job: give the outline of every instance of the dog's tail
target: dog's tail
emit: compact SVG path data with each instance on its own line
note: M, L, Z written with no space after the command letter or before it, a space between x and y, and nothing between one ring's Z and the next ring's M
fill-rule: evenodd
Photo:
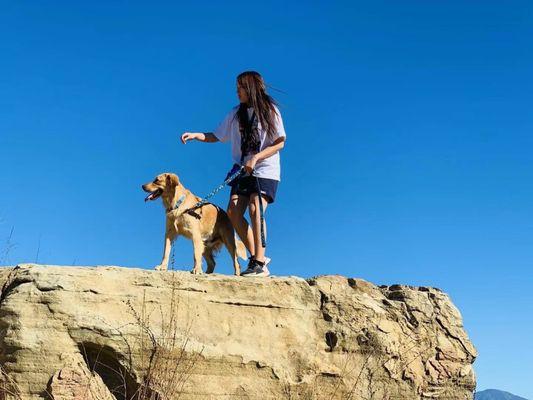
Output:
M247 251L245 246L244 243L240 240L236 238L235 240L236 244L236 250L237 254L241 259L246 260L247 258Z

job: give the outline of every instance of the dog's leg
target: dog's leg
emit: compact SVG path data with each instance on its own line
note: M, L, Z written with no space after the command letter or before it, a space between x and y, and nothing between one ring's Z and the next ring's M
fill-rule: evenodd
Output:
M215 268L216 262L213 255L212 249L208 247L206 247L203 255L207 263L207 268L206 273L210 274L213 273Z
M192 238L194 251L194 266L191 272L194 274L203 274L202 267L202 254L203 256L205 246L200 233L199 230L193 230Z
M165 237L164 245L163 258L160 264L155 267L155 271L156 270L166 271L168 268L168 264L172 243L172 241L170 235L166 234Z

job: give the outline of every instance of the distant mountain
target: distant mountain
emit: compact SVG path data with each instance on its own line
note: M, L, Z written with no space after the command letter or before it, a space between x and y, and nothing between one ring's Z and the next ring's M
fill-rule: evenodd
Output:
M527 400L527 399L512 394L507 392L492 389L488 389L483 391L477 392L475 396L475 400Z

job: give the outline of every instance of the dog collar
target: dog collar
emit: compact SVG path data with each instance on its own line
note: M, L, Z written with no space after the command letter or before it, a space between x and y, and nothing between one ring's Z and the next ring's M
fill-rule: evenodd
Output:
M173 208L167 211L169 212L178 209L183 202L185 198L185 197L184 193L177 201Z

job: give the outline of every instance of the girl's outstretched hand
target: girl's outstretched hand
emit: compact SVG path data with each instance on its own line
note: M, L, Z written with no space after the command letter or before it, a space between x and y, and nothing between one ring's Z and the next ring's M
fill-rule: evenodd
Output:
M196 139L196 134L194 133L186 132L181 135L181 140L183 144L187 144L185 143L190 140Z
M200 132L196 133L190 132L186 132L181 135L181 140L183 144L187 144L185 143L192 140L197 140L201 142L205 142L212 143L217 142L219 141L217 137L212 133L204 133Z

